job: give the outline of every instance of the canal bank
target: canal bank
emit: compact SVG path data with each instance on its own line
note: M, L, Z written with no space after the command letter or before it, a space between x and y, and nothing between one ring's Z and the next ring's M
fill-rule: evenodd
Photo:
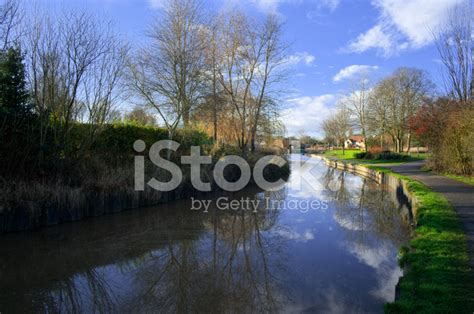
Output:
M202 192L196 189L191 181L191 167L176 162L182 156L175 156L172 161L179 164L178 168L182 173L181 183L174 189L170 191L161 191L146 183L142 189L136 189L136 171L133 159L121 168L105 168L104 173L96 179L89 179L82 183L72 186L61 180L52 182L33 179L24 181L0 181L0 235L11 232L30 230L106 215L116 214L123 211L133 210L160 205L192 197L203 197L211 193L220 192L222 189L214 178L214 166L224 155L212 155L212 164L201 165L201 175L204 181L209 183L211 192ZM150 182L156 180L163 182L169 181L169 171L146 159L144 166L143 182ZM286 180L291 172L288 163L281 167L273 165L263 168L263 176L266 180L273 181L280 179ZM240 170L236 167L230 166L223 169L223 175L226 180L233 182L240 176ZM243 157L248 163L252 171L257 161L269 155L262 153L250 153ZM255 181L252 177L246 185L255 185Z
M388 167L344 162L324 158L325 163L329 166L355 173L362 176L370 178L378 182L385 180L396 182L396 186L402 188L410 198L413 205L415 232L409 246L400 248L399 259L405 271L397 286L397 297L395 302L386 305L386 311L395 313L406 312L437 312L472 313L474 306L473 279L472 268L469 263L468 237L462 227L465 215L471 214L464 207L460 217L447 198L419 181L424 181L407 171L403 172L399 170L409 167L401 165Z
M264 192L250 189L233 194L219 195L207 200L211 205L207 212L192 210L191 199L167 203L157 207L121 213L27 232L9 233L0 238L0 312L6 312L139 312L256 312L381 313L385 303L394 301L395 287L402 272L397 262L398 248L409 241L411 229L390 192L381 189L374 181L326 166L322 161L310 159L306 161L314 164L312 171L317 181L316 189L302 180L306 169L293 167L289 181L281 190ZM222 195L231 200L248 199L259 206L259 210L220 210L217 205ZM315 208L292 210L295 202L302 204L320 203L328 205Z

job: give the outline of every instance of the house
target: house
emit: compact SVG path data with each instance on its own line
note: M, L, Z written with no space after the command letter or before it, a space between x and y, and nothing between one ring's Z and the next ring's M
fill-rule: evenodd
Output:
M346 140L344 144L346 149L352 148L365 149L365 141L363 136L361 135L352 135Z

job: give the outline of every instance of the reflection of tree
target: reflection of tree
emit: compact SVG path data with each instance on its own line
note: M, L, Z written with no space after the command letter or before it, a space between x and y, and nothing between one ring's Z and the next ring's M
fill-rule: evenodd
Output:
M357 180L351 180L350 184L347 183L347 177L352 175L342 172L328 171L323 179L331 199L336 203L335 219L348 231L348 237L355 239L357 243L362 244L371 240L364 238L368 232L379 241L385 239L390 240L395 245L399 245L407 241L408 231L409 227L402 219L399 207L395 206L392 200L392 196L387 191L385 187L365 178L361 178ZM333 191L330 188L335 186L335 180L339 189Z
M86 311L103 313L113 311L114 299L109 284L99 271L91 269L79 275L68 278L55 283L53 287L51 287L47 290L43 290L37 295L32 296L26 292L25 294L28 298L23 305L31 305L31 311L39 311L39 309L49 312L58 312L77 313ZM87 304L88 310L83 306Z
M262 208L265 204L261 202L261 208L256 212L242 210L234 212L211 211L204 223L208 232L198 242L182 239L171 244L144 267L140 268L135 276L137 289L135 295L124 306L129 309L158 309L165 312L224 312L230 310L237 312L246 312L253 311L276 312L278 303L274 293L276 285L272 271L281 261L275 257L279 243L272 238L266 236L265 232L276 224L279 211ZM260 195L264 197L278 198L286 194L279 192ZM271 249L272 258L268 258Z
M335 170L334 168L328 167L326 172L323 178L323 185L329 194L329 198L334 201L338 203L342 207L349 207L351 200L352 196L346 184L346 172Z
M329 167L328 166L326 172L322 178L323 183L322 181L324 187L329 191L334 191L334 186L331 186L334 181L335 173L335 168Z
M375 269L377 273L377 287L369 293L385 301L393 301L395 286L402 272L394 262L395 258L394 254L399 246L409 240L409 225L404 221L400 206L393 201L393 193L387 190L385 186L365 178L360 178L349 174L343 175L336 175L332 172L327 172L324 184L334 186L333 180L338 180L339 190L333 191L328 188L329 194L335 205L334 218L344 232L346 249L361 262Z
M160 206L153 214L133 213L106 217L106 223L97 223L93 220L83 223L58 226L61 244L55 241L22 241L22 250L6 248L7 241L0 240L0 305L11 296L3 292L10 290L24 298L14 303L30 304L31 310L63 312L188 312L276 312L287 299L292 297L287 289L282 294L279 289L280 283L287 285L287 278L278 278L275 274L288 275L286 248L294 240L279 233L285 220L278 208L266 208L265 199L286 200L287 189L274 192L258 192L255 197L262 201L256 213L249 210L229 211L211 210L208 214L190 211L188 204L179 203ZM404 224L391 199L392 194L369 180L365 180L330 168L323 177L324 185L339 188L326 191L334 204L326 214L334 214L334 219L340 223L350 252L359 258L374 261L374 257L392 257L394 250L384 244L397 244L405 237ZM393 274L393 264L384 261L381 273ZM4 307L6 312L30 311L27 306L18 306L10 310ZM7 273L18 273L17 269L24 269L23 278L15 278ZM121 282L114 282L115 273L119 273ZM391 281L387 280L386 287L392 287ZM289 231L293 231L294 225L289 225ZM43 237L54 236L44 232ZM235 200L242 195L234 195Z

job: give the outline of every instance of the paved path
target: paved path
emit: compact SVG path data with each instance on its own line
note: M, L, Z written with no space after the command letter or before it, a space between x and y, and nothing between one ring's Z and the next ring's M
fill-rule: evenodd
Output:
M474 269L474 186L469 185L461 182L428 172L422 171L421 169L424 164L424 161L418 161L395 165L384 165L388 168L397 173L410 177L423 183L431 188L435 191L444 195L453 206L457 213L460 219L467 237L471 269ZM384 166L382 163L377 166Z

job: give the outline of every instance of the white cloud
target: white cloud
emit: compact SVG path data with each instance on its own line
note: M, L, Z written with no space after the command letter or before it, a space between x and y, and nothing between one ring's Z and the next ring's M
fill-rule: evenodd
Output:
M284 238L288 240L293 240L297 242L301 242L305 243L309 241L314 240L315 237L313 231L307 228L304 232L300 233L296 231L290 229L284 228L279 228L273 231L275 233Z
M299 52L289 56L288 57L283 63L287 66L295 66L301 64L305 64L303 65L309 66L313 65L313 64L315 60L315 56L307 52Z
M345 79L350 79L357 76L357 75L366 74L379 68L378 66L362 65L352 65L342 69L334 76L333 80L334 82L338 82Z
M428 44L433 41L433 37L432 32L438 30L448 16L449 12L455 5L460 4L464 0L415 0L407 1L385 0L378 0L374 3L381 10L382 16L386 23L391 24L409 40L411 45L417 48Z
M333 113L334 109L334 104L336 100L336 96L329 94L313 97L301 97L288 100L290 107L283 110L281 116L287 129L289 135L296 135L303 129L308 135L320 136L320 126L325 119Z
M391 55L395 48L395 41L393 37L389 34L383 30L381 25L376 25L365 33L361 34L353 41L349 44L348 51L351 52L361 53L371 49L375 49L379 51L382 51L385 56Z
M356 256L358 260L362 262L367 265L376 269L380 268L382 264L389 262L391 257L390 247L385 244L383 244L378 247L371 247L366 244L359 244L353 243L348 245L349 252Z
M409 1L389 0L373 0L372 4L379 10L379 22L367 31L361 34L349 44L348 51L360 53L374 48L381 55L388 57L408 48L413 49L417 49L432 43L433 41L433 32L437 31L447 18L450 10L465 0L413 0Z

